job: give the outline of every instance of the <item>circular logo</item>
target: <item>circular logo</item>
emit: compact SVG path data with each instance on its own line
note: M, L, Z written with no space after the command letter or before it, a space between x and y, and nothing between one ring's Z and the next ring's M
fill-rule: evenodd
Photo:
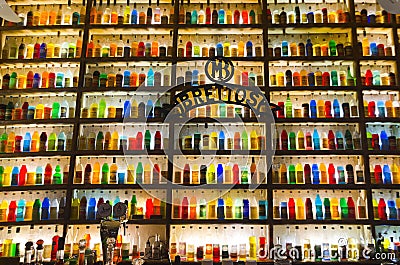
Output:
M232 61L231 61L224 57L214 57L207 61L205 65L205 73L208 79L213 82L220 83L226 83L230 80L231 80L234 74L235 69L233 65Z
M97 211L98 216L102 217L100 218L105 218L110 216L112 212L112 208L110 204L106 203L102 203L104 204L99 205Z

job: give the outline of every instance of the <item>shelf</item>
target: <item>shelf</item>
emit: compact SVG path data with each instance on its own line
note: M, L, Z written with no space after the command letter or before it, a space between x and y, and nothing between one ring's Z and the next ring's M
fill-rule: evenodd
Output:
M269 62L280 61L278 62L285 61L349 61L354 60L354 57L348 56L283 56L279 57L271 57L273 58L269 59Z
M371 224L371 221L367 219L355 220L298 220L278 219L273 219L272 222L275 225L300 225L304 224L319 225L335 225L333 224L340 225L367 225Z
M255 57L224 57L232 61L244 61L253 62L251 61L258 62L263 62L265 59L265 57L257 57L253 56ZM178 57L177 60L177 62L194 61L206 61L210 60L210 57Z
M176 120L174 119L175 124L176 123L184 122L195 123L236 123L257 123L264 119L260 118L255 117L245 118L241 117L229 118L225 118L217 117L213 118L209 117L203 118L191 118L187 117L185 118L180 118Z
M172 62L172 58L170 57L89 57L91 58L86 58L85 61L89 64L103 63L114 62L143 62L141 61L148 62Z
M357 123L359 122L359 118L276 118L275 121L275 123Z
M396 24L388 23L376 23L372 24L368 23L356 23L356 27L359 28L391 28L395 27Z
M20 226L33 225L37 226L50 225L62 225L65 221L65 219L61 219L57 220L46 220L30 221L12 222L0 222L0 227L5 226Z
M67 124L71 124L75 122L75 119L73 118L64 118L60 119L43 119L23 120L14 120L0 121L4 126L20 125L25 124L33 125L38 124L49 124L47 125L56 124L61 124L65 125Z
M0 192L19 191L37 191L44 190L48 191L59 190L65 190L68 188L66 184L46 184L44 185L23 186L4 186L0 187Z
M2 59L0 60L0 64L6 65L9 64L33 64L44 63L48 64L57 63L80 63L81 59L79 58L41 58L37 59L21 59L23 60L15 59Z
M59 156L67 156L71 155L71 151L48 151L44 152L30 152L10 153L0 153L0 159L12 158L23 157L40 157Z
M91 24L86 27L89 29L109 29L107 30L114 29L172 29L174 28L174 24Z
M264 25L260 24L192 24L178 24L178 29L222 29L220 30L229 29L249 29L253 28L258 29L262 29Z
M76 87L70 87L66 88L42 88L34 89L30 88L22 89L0 89L0 95L13 95L30 94L28 95L39 93L37 94L41 94L41 96L43 96L47 93L60 93L77 92L78 88Z
M208 224L212 225L217 224L228 224L257 225L267 225L269 224L269 220L262 220L256 219L258 220L250 219L247 220L243 219L226 219L222 220L214 219L171 219L171 221L170 221L172 225L185 225L194 224L192 225L199 224Z
M170 183L172 184L168 184L169 188L178 190L179 189L188 189L193 190L202 189L200 190L207 189L219 190L240 189L244 190L263 189L267 189L267 184L218 184L220 183L214 184L184 184Z
M82 156L118 156L127 155L125 156L132 155L144 156L151 155L165 155L165 151L163 150L113 150L78 150L75 155Z
M394 123L400 123L400 117L391 118L385 117L365 117L365 122L370 123L375 123L373 122L379 123L383 122Z
M309 265L324 265L328 264L333 265L351 265L355 264L366 265L380 265L382 264L382 260L371 260L349 261L294 261L290 260L290 264ZM277 264L272 261L273 260L269 260L265 261L257 261L257 265L272 265ZM191 262L185 261L181 261L182 264L189 265L200 265L203 263L200 261L195 261ZM246 263L243 261L239 261L237 262L233 262L234 265L238 265ZM223 263L221 262L213 262L214 265L220 265ZM156 264L162 265L164 264L163 262L159 262ZM128 265L128 263L122 263L119 265ZM178 265L177 263L173 262L172 261L172 265ZM169 263L165 262L165 265L169 265ZM147 264L145 261L145 265ZM289 264L289 259L288 262Z
M396 59L396 57L394 56L362 56L361 55L360 60L365 60L369 61L373 60L388 61L395 61Z
M368 154L371 155L400 155L400 150L368 150Z
M95 88L91 87L84 87L80 88L80 91L83 92L87 93L94 92L106 92L115 91L134 92L138 91L143 92L155 92L153 93L160 92L166 92L173 89L172 88L171 86L160 86L148 87L144 85L137 87L99 87Z
M283 87L273 86L268 88L270 92L271 91L279 91L277 92L286 91L300 91L304 90L308 91L317 90L322 90L341 91L351 91L353 92L358 90L356 86L301 86Z
M100 189L104 190L113 189L128 189L132 190L137 189L141 189L145 190L150 189L167 189L169 185L165 184L73 184L72 187L74 189L78 189L78 190L82 189L85 190Z
M381 90L396 91L400 90L400 86L396 85L397 86L362 86L362 89L365 90Z
M363 151L361 150L275 150L275 155L283 156L285 155L292 156L311 155L309 156L328 155L362 155Z
M370 185L371 189L384 189L395 190L399 190L400 188L400 184L372 184Z
M375 225L389 225L400 226L400 220L374 220L373 223Z
M127 222L127 224L140 224L145 225L166 224L166 220L164 219L129 219ZM96 224L100 225L101 220L68 220L68 224L71 225L91 225Z
M180 154L187 155L192 155L197 156L202 155L246 155L255 156L265 154L272 151L268 150L219 150L174 150L173 153L175 155L182 155Z
M158 117L156 118L83 118L79 119L79 123L82 124L94 124L98 125L104 123L108 124L111 123L156 123L160 123L164 122L164 118Z
M83 24L79 24L81 25L53 25L33 26L4 26L0 27L0 31L28 31L26 30L33 31L51 30L55 31L59 30L59 31L63 30L74 29L84 29L85 25Z
M321 190L325 189L330 190L330 189L335 190L363 190L367 188L366 184L272 184L272 189L277 190Z

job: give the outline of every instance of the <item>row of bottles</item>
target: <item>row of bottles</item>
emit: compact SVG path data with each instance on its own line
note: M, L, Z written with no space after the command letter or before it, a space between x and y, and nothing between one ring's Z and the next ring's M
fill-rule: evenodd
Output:
M397 164L394 162L389 166L388 164L380 165L381 164L370 165L370 170L371 184L400 184L399 168Z
M374 67L376 69L366 69L365 71L361 71L361 85L364 86L395 86L396 84L396 78L395 73L391 72L389 66L386 67L382 65L382 70L379 70Z
M194 184L238 184L261 183L265 183L266 177L264 171L257 166L254 157L252 157L251 165L242 165L240 166L236 163L219 163L216 165L212 163L208 165L204 165L192 164L194 165L185 164L183 170L175 170L174 173L173 182L176 183L185 185Z
M52 37L48 38L44 37L40 40L38 36L35 41L33 36L28 42L23 38L21 38L20 43L17 43L17 38L12 38L6 37L4 45L2 49L2 59L16 59L20 60L27 59L70 58L80 58L82 55L82 37L81 39L82 32L80 31L78 37L65 36L62 40L60 36L60 32L59 31L56 39Z
M259 135L255 129L251 130L250 133L245 129L241 132L235 131L226 132L222 130L218 132L217 131L213 131L209 133L203 133L197 132L189 135L185 134L185 136L181 135L179 139L179 148L182 150L264 150L266 147L266 139L264 135Z
M134 136L119 135L118 131L114 131L112 132L108 131L104 133L102 131L98 131L96 136L96 132L91 132L83 134L79 137L79 150L143 150L144 148L147 150L161 150L163 141L162 137L161 132L157 130L156 132L152 133L147 129L144 134L140 131Z
M335 166L333 163L329 163L328 168L325 163L315 164L317 163L311 164L305 163L304 166L300 163L295 164L287 164L283 163L281 164L274 164L272 167L272 182L279 184L351 184L361 184L365 183L364 173L360 165L356 165L355 168L351 164Z
M0 120L7 120L5 121L14 120L16 121L21 120L48 119L73 118L75 113L75 108L72 106L70 107L68 102L64 99L61 103L56 101L51 104L46 104L40 103L36 105L29 105L29 102L24 101L21 107L18 103L14 104L11 100L8 104L0 104Z
M373 210L374 220L400 220L400 198L398 193L397 191L397 195L395 199L389 199L385 200L385 198L380 197L382 198L373 197L372 202L373 206Z
M135 165L133 164L128 164L125 169L123 166L118 167L115 157L112 164L104 163L102 166L98 161L93 164L87 163L84 168L82 164L76 164L75 175L73 181L74 184L157 184L166 180L167 176L165 171L161 169L163 165L156 164L144 163L140 161Z
M39 185L62 184L67 184L68 180L69 169L69 165L67 163L62 169L62 166L58 164L53 167L49 162L44 166L38 165L35 167L32 166L28 167L24 164L21 166L4 166L0 166L0 186L4 187L9 186L26 186Z
M391 98L385 101L383 100L378 100L376 101L372 100L370 101L364 100L363 104L364 106L364 112L366 117L372 117L370 118L377 117L382 118L386 117L390 118L394 118L400 117L400 105L398 100L394 100L394 96L391 96Z
M336 68L331 70L326 67L323 73L318 67L314 73L311 69L308 71L303 68L299 71L296 69L292 70L288 69L283 73L283 69L279 69L276 73L276 70L272 69L270 76L270 86L287 86L285 87L299 86L355 86L356 81L351 72L348 66L346 71L342 68L338 69Z
M400 137L395 135L397 134L391 130L387 132L387 131L383 130L379 133L375 130L371 130L371 128L367 127L367 144L368 150L396 150L400 149Z
M9 153L32 152L61 151L66 151L71 150L72 142L72 135L68 132L61 131L57 133L56 131L49 133L49 137L47 132L42 132L34 131L33 134L26 132L24 136L17 135L13 132L5 133L1 134L0 139L0 153Z
M232 104L218 103L220 104L212 104L195 108L190 110L187 114L187 117L194 118L239 118L250 119L251 117L255 117L255 113L249 108L236 105Z
M55 198L51 200L47 197L44 197L42 201L40 199L36 199L33 201L26 201L25 199L15 200L10 201L4 200L1 202L0 209L0 222L15 222L28 221L51 220L64 219L65 200L64 196L60 199Z
M91 104L89 108L83 108L81 112L81 117L84 118L148 118L159 118L165 116L165 112L163 108L166 104L162 104L159 97L154 104L150 98L146 103L142 102L138 103L136 99L130 100L126 100L120 108L116 107L112 105L107 106L107 101L102 97L98 103L95 102Z
M333 101L329 100L319 100L311 99L310 102L300 103L296 101L296 106L294 106L289 94L288 94L285 102L281 101L277 102L277 104L281 109L277 111L277 118L296 118L300 117L307 118L338 118L345 117L343 118L358 117L358 107L354 101L350 102L343 102L342 105L336 97Z
M128 205L128 211L127 215L128 219L140 219L147 218L145 219L158 218L165 218L165 214L166 208L165 200L161 200L156 197L153 198L149 197L143 200L138 201L137 195L133 194L130 202L127 200L123 201L117 196L112 200L106 200L102 197L97 198L93 197L87 198L85 195L80 198L74 197L72 200L71 209L71 213L70 220L91 220L102 219L97 213L98 207L102 204L107 203L112 206L117 203L122 202ZM110 217L114 217L112 212Z
M335 132L331 129L327 132L324 130L318 130L315 128L312 133L309 131L304 132L300 129L297 133L292 131L287 132L285 128L282 130L279 138L276 138L276 149L279 150L361 150L361 139L359 134L355 129L353 133L348 129L346 129L344 134L340 129Z
M8 27L13 26L26 26L30 27L43 26L71 25L79 25L84 23L86 15L86 9L85 5L72 5L70 0L69 0L67 5L41 5L33 6L15 5L15 13L19 16L20 20L18 23L7 21L4 22L4 26Z
M244 198L245 199L236 198L234 201L230 196L225 199L221 198L207 201L203 198L199 200L194 196L190 197L184 196L181 202L179 198L174 199L174 202L172 206L172 219L216 219L220 220L231 219L250 220L248 219L259 220L267 220L268 204L267 200L258 200L254 197L250 199Z
M361 45L361 49L362 49L360 54L363 56L393 56L393 54L392 47L388 46L386 38L386 48L385 45L379 37L376 43L375 39L371 41L366 37L366 31L364 30L362 41L358 43L359 49Z
M38 67L36 70L31 67L23 70L11 69L7 69L7 71L2 77L2 89L28 89L32 88L36 89L41 88L57 88L78 87L79 68L72 69L70 64L65 68L55 68L53 64L50 68L46 65L46 69L44 71ZM71 70L75 71L73 74Z
M330 199L326 197L322 200L319 194L317 194L313 204L312 198L307 197L304 202L303 198L289 198L288 201L281 201L274 206L273 211L273 218L276 219L303 220L344 220L367 219L367 211L365 201L360 196L357 200L357 206L354 202L353 198L350 195L347 199L343 197L339 199L334 197Z

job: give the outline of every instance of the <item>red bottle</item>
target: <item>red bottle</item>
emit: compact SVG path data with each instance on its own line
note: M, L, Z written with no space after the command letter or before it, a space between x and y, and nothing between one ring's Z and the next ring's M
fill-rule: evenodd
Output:
M249 20L248 11L244 9L243 11L242 9L242 19L243 23L241 24L249 24Z
M373 150L380 150L379 139L379 135L377 134L372 134L372 144Z
M183 172L183 184L186 185L190 184L190 168L189 164L185 164Z
M322 75L322 86L330 86L330 76L329 72L324 72Z
M136 150L137 145L136 142L136 138L132 137L131 136L128 140L128 150Z
M234 24L239 24L240 22L240 11L236 10L234 12Z
M154 150L161 150L161 141L162 143L161 138L162 140L161 136L161 132L160 131L156 131L155 135L154 138L155 136L155 141Z
M282 130L281 135L281 150L288 150L288 135L286 130Z
M182 201L181 210L181 219L188 219L189 213L189 205L188 198L185 196Z
M144 42L139 42L138 47L137 56L140 57L144 57L145 55L145 46Z
M331 150L335 150L336 148L335 140L335 136L332 130L329 130L328 135L328 148Z
M375 110L376 112L376 108L375 101L370 101L368 104L368 117L376 117Z
M374 171L375 183L376 184L382 184L383 181L382 176L383 172L382 174L382 169L380 165L375 165Z
M328 118L332 118L332 113L331 109L332 111L331 101L327 100L329 101L325 101L325 117Z
M18 186L24 186L26 181L27 169L26 165L22 165L20 171L19 170Z
M24 102L22 106L22 113L21 118L22 120L26 120L27 119L27 115L29 106L29 103L28 102Z
M33 71L29 71L27 74L27 79L26 88L32 88L33 86L33 81L34 75Z
M150 198L149 197L146 201L146 210L145 215L146 219L150 219L150 218L153 214L153 200Z
M160 178L161 172L160 168L158 164L154 164L153 169L153 182L151 183L155 184L159 184L160 182Z
M189 40L186 44L185 57L190 58L192 57L192 42L190 41Z
M48 162L45 168L44 177L44 184L51 184L52 174L52 167Z
M33 59L37 59L40 58L40 43L36 42L34 46Z
M295 220L296 218L295 206L295 202L293 198L289 198L288 206L289 210L289 219L291 220Z
M220 249L219 244L213 244L213 262L220 262Z
M285 118L284 111L285 107L284 106L284 102L278 102L278 104L277 104L280 108L281 109L277 111L277 117L280 118Z
M206 24L211 24L211 11L210 7L207 7L206 10Z
M16 213L17 205L15 200L14 200L10 202L8 216L7 221L10 222L15 222L16 220Z
M138 132L136 136L136 150L143 150L143 136L142 132Z
M58 244L60 236L57 235L53 237L52 240L51 258L51 261L56 261L57 259Z
M373 84L373 75L371 70L369 68L366 72L365 77L365 85L368 86L372 86Z
M54 72L50 72L49 75L48 84L48 88L55 88L56 74Z
M348 209L348 218L353 220L356 219L355 206L355 204L352 198L352 197L349 196L347 201Z
M380 198L378 205L378 211L379 219L382 220L387 220L386 208L386 204L384 199L382 198Z
M333 164L334 163L330 163L328 167L329 183L330 184L336 184L335 173L335 168Z
M247 71L243 71L242 74L242 86L249 86L248 73Z
M304 171L305 184L311 184L311 168L309 164L305 164L304 166L303 173Z
M306 198L305 206L306 210L306 219L308 220L312 220L313 218L312 202L310 198Z
M238 164L234 164L233 168L232 169L233 180L233 184L238 184L240 183L239 178L240 180L240 176Z

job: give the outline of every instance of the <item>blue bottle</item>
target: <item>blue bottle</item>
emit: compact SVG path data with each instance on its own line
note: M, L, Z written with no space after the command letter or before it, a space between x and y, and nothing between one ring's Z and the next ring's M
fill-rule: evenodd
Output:
M33 120L34 118L35 108L36 110L35 106L30 106L28 107L27 120Z
M281 220L282 219L288 219L288 211L287 202L284 201L280 203Z
M247 55L245 56L249 57L253 57L253 44L250 40L246 42L246 51Z
M250 207L249 200L247 199L243 199L243 218L244 220L248 220L250 216Z
M288 56L289 46L287 41L282 41L282 56Z
M219 56L223 56L223 45L220 41L218 44L217 42L216 49L216 55Z
M221 130L219 134L219 150L225 150L225 135L223 131Z
M131 13L131 24L137 24L138 20L138 13L136 9L137 8L134 8Z
M383 129L380 134L381 144L381 150L389 150L389 142L388 137L385 131Z
M307 74L308 81L308 85L311 86L315 86L315 77L314 72L311 72Z
M150 67L148 72L147 79L147 86L154 86L154 72L152 68L153 67Z
M66 136L64 132L60 132L58 136L57 145L57 151L65 151L66 140Z
M149 99L147 102L145 110L145 114L147 118L153 118L154 114L153 116L154 113L153 112L153 104L152 100Z
M334 118L340 118L340 104L338 100L338 99L335 98L333 102L333 108L334 114Z
M88 204L87 220L95 220L96 218L96 199L94 198L90 198Z
M16 219L17 222L24 221L24 215L25 207L26 203L24 199L20 199L18 202L17 206Z
M337 147L336 145L337 150L344 150L344 139L343 135L341 131L336 131L335 136L337 144L336 143Z
M124 103L123 116L123 118L129 118L130 116L131 108L131 104L130 100L126 100Z
M322 202L322 201L318 193L316 196L315 202L316 208L316 220L323 220Z
M28 132L27 132L24 137L23 142L23 152L30 152L31 148L31 134Z
M199 72L196 68L194 71L193 69L192 76L192 85L194 86L198 86L199 84Z
M40 50L39 54L40 58L46 58L47 48L46 42L45 44L44 41L40 46Z
M198 15L197 10L193 10L191 16L191 23L192 25L196 25L197 23Z
M129 70L125 70L123 76L123 87L129 87L130 85L130 72Z
M386 184L392 184L392 179L390 167L386 164L383 167L382 172L383 170L383 183Z
M18 186L19 169L17 166L16 166L14 166L12 171L11 178L11 186Z
M384 101L380 100L379 99L377 103L378 113L378 117L385 117L385 105Z
M217 183L219 184L223 184L224 180L224 176L223 175L224 169L222 164L218 164L217 167Z
M118 184L125 184L125 172L119 171L121 172L117 172Z
M224 200L222 198L218 198L217 207L217 216L218 220L223 220L225 219L224 208Z
M372 70L373 78L373 85L375 86L379 86L381 85L380 78L380 71L378 70L374 70L373 72Z
M388 200L387 205L388 205L389 213L388 219L391 220L397 220L397 212L396 205L394 200Z
M370 45L371 56L378 56L378 52L377 45L375 42L371 42Z
M50 201L48 197L45 197L43 200L41 210L41 220L49 220L50 218Z
M265 200L259 200L259 219L261 220L265 220L267 219L268 207L268 202Z
M310 117L313 118L317 118L317 104L315 100L313 98L310 102Z
M64 73L60 72L58 72L56 76L56 88L60 88L64 87Z
M311 41L311 39L307 39L306 46L306 56L313 56L313 45Z
M41 77L39 73L35 73L33 79L32 89L33 88L39 88L41 81Z
M313 185L314 184L319 184L320 182L320 178L319 174L320 175L318 166L317 164L313 164L312 167Z
M224 9L220 9L218 12L218 23L221 24L225 24L225 13Z
M322 149L320 147L320 139L317 129L314 129L313 136L313 137L314 150L318 150Z
M346 184L344 169L344 167L342 166L338 166L337 169L339 177L338 178L338 184Z

